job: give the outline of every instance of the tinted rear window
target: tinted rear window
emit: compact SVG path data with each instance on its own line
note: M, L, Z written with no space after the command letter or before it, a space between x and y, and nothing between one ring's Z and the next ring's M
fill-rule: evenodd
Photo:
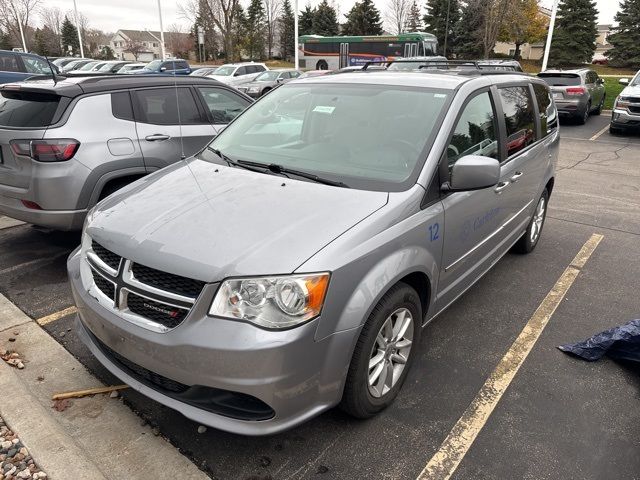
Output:
M17 127L43 127L51 125L58 107L60 100L59 96L52 94L2 91L0 99L0 126Z
M576 74L547 74L541 73L537 76L541 78L548 84L552 86L577 86L581 85L581 77Z

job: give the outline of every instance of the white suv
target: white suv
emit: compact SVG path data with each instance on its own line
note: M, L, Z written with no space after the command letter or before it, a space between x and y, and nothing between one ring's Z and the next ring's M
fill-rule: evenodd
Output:
M229 85L236 86L251 82L259 75L263 72L269 70L264 63L247 62L245 63L240 63L224 64L207 76L215 79Z

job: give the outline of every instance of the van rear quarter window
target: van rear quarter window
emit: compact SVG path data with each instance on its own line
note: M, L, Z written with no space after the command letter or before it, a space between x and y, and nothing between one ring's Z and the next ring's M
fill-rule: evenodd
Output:
M55 94L24 92L2 91L0 99L0 127L45 127L51 125L54 121L61 97Z

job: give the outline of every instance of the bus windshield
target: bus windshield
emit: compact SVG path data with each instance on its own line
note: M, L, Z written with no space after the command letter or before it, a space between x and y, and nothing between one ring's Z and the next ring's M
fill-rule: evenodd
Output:
M287 84L275 90L247 110L226 128L198 157L206 160L225 163L210 149L216 149L235 161L241 160L272 164L303 171L345 183L354 188L388 191L404 190L415 180L433 140L450 95L448 90L368 84L347 85L320 82L316 83Z

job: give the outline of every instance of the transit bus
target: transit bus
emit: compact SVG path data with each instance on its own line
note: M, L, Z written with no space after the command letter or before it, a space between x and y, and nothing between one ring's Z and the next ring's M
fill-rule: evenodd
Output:
M389 61L399 58L422 56L436 56L437 40L434 34L420 32L395 35L367 36L333 36L329 37L314 35L299 36L300 68L320 70L334 70L345 67L362 65L370 61Z

